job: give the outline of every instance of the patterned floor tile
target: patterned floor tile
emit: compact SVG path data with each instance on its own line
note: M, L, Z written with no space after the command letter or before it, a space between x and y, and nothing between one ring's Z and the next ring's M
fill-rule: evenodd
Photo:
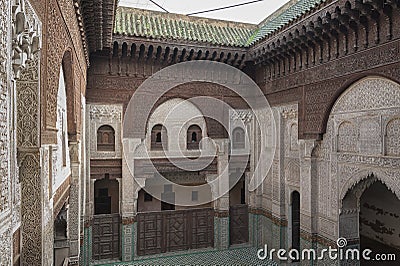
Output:
M259 265L274 266L279 265L273 261L265 260L259 260L257 257L257 248L241 248L239 249L234 249L222 251L214 251L192 254L176 255L172 256L168 254L162 257L139 260L128 263L104 264L107 265L134 266L144 265L149 266L157 265L180 266L199 266L203 265L222 266L232 265L233 266L253 266Z

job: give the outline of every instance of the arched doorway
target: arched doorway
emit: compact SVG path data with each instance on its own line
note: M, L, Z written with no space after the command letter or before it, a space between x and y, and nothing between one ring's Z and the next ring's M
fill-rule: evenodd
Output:
M248 206L246 200L246 196L245 175L243 174L238 181L233 179L236 179L231 176L230 183L235 182L235 185L231 184L230 185L231 188L229 192L229 206L230 204L229 213L230 223L229 227L230 231L230 245L234 245L246 243L249 241L249 223Z
M93 226L92 230L93 234L92 245L92 256L94 260L115 259L119 259L120 255L120 225L119 202L119 184L117 180L113 179L109 179L108 174L106 174L105 179L97 180L94 185L94 207Z
M65 259L69 257L69 246L67 245L68 241L68 232L67 228L68 214L68 209L67 204L64 204L62 208L59 212L55 218L54 223L54 260L53 258L54 265L63 265Z

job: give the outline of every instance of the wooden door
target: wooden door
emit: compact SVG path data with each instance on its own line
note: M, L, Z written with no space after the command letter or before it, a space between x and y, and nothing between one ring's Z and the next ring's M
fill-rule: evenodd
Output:
M230 208L230 243L231 245L247 243L249 241L248 220L249 220L248 215L248 206L244 204L240 204L242 205L238 205L232 206Z
M93 260L114 259L119 259L120 255L120 218L119 214L107 214L105 215L95 215L93 219L92 236L93 236L92 243L92 256Z

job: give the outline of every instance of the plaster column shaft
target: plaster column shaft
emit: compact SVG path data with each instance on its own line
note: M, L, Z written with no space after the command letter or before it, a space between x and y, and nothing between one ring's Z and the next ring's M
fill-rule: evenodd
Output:
M81 169L81 144L78 142L70 142L69 145L70 162L71 168L71 177L70 192L69 205L68 226L69 238L70 252L69 257L71 265L78 265L79 261L80 249L80 217L81 209L80 211L81 197L80 187Z

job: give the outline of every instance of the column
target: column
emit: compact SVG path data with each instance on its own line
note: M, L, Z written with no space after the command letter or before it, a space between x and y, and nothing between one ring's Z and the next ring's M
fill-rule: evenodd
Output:
M35 11L31 6L29 1L13 1L12 12L12 55L13 77L16 81L17 115L17 158L19 169L19 175L21 182L21 237L22 241L21 260L21 265L47 265L52 262L52 242L51 245L51 252L45 251L43 242L54 239L50 232L44 236L43 225L53 222L52 217L46 217L46 222L43 213L43 190L47 189L42 182L45 175L42 176L40 146L40 138L41 130L39 122L40 120L40 87L39 83L40 75L40 54L38 51L41 45L40 41L41 23ZM43 160L43 166L48 166L48 161ZM24 54L25 51L30 51L29 54ZM25 40L23 43L19 40ZM14 19L18 16L19 19Z
M136 224L137 204L138 194L141 188L144 187L146 178L134 178L134 151L141 142L139 138L135 140L123 140L122 170L121 207L121 220L122 234L121 238L122 248L122 261L133 261L136 254L136 230L137 222Z
M81 199L80 186L81 162L80 154L81 154L80 150L81 146L79 142L69 142L69 149L71 172L71 182L70 187L69 208L68 221L69 243L70 250L69 259L69 265L79 265L80 245L80 197Z
M317 140L300 140L300 249L316 248L315 234L317 231L317 217L318 201L317 203L318 195L318 182L316 164L316 159L312 156L313 151L317 144Z
M207 181L210 185L212 192L214 210L215 214L214 221L214 246L216 249L223 250L229 248L229 180L228 153L229 141L226 139L222 139L220 140L215 140L218 147L217 160L218 175L210 175L207 177Z
M21 224L22 244L21 261L21 265L42 265L42 227L43 219L42 215L41 196L42 185L41 180L40 157L39 147L34 147L27 149L18 149L19 169L19 174L21 182L21 213L22 217Z

